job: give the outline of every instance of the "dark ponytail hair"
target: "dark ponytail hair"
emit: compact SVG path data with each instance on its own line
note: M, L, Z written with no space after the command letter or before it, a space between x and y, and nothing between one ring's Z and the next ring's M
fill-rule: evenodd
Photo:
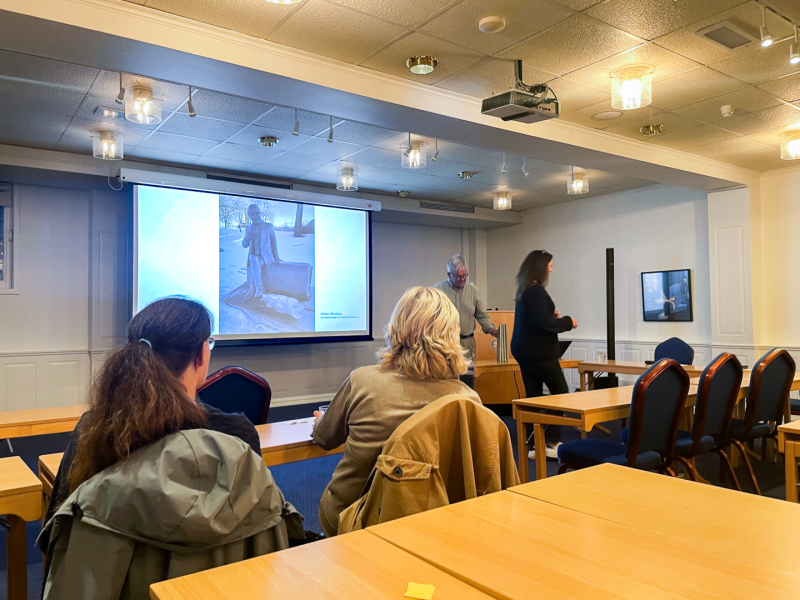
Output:
M544 250L534 250L527 255L521 266L517 276L517 285L516 300L520 301L525 291L534 285L540 285L546 288L549 278L549 263L553 260L553 255Z
M75 457L69 471L68 480L71 493L82 483L109 466L128 457L134 451L179 430L207 427L207 414L189 397L179 378L191 364L202 360L203 345L212 333L212 316L201 303L179 297L171 297L158 300L148 305L133 318L128 326L127 341L108 356L93 382L88 411L81 421Z

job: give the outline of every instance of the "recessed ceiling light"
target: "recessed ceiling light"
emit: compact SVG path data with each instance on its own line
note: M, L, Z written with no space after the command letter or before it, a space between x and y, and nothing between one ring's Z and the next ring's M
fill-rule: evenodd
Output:
M662 124L655 124L651 125L646 125L640 128L639 131L642 135L647 136L655 136L663 133L665 126Z
M505 19L500 16L489 16L482 18L479 22L479 30L484 33L496 33L504 29L506 24Z
M723 118L728 118L734 115L734 108L731 104L727 104L720 107L720 111Z
M462 171L458 173L459 178L467 180L471 179L477 173L474 171Z
M604 111L589 117L594 120L603 121L607 121L619 118L624 114L620 111Z
M257 138L259 142L262 146L269 147L274 147L279 143L279 139L273 136L265 136Z
M407 190L399 190L397 193L399 197L405 198L409 197L411 194L411 192Z
M102 117L109 118L124 118L124 111L111 108L105 108L98 106L94 112L95 114L99 113Z
M412 73L421 75L428 74L434 71L434 70L438 64L438 60L433 57L424 55L409 58L406 62L406 65Z

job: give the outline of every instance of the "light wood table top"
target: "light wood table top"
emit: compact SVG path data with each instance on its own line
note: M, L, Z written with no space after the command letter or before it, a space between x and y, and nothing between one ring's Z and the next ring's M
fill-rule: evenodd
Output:
M41 484L39 480L27 466L21 458L17 456L0 459L0 498L4 498L16 495L24 494L30 492L38 492L41 488Z
M256 426L260 439L262 451L262 456L267 466L275 466L310 459L343 453L343 445L329 452L314 443L312 436L314 417L310 418L265 424Z
M786 423L779 426L778 429L779 435L782 434L787 437L796 437L800 438L800 420L798 421L794 421L790 423Z
M85 405L70 406L10 411L0 411L0 439L5 439L72 431L75 427L81 416L86 409Z
M507 362L499 362L495 359L476 360L473 362L475 370L475 378L485 373L515 372L520 370L518 362L514 359L510 357ZM577 359L569 359L561 358L559 361L562 369L577 368L582 361Z
M607 360L605 361L583 361L577 367L580 372L600 372L637 375L642 373L652 365L636 361ZM700 376L704 368L699 366L689 365L681 365L691 377Z
M414 554L441 569L454 574L471 585L503 600L558 599L582 600L615 599L647 600L710 599L796 598L800 588L800 574L776 576L779 569L769 569L770 577L762 578L759 569L750 569L751 553L747 546L737 546L738 560L709 559L707 544L692 545L658 533L634 530L624 525L510 492L501 492L372 527L365 530ZM788 551L782 564L796 563L796 554ZM652 510L650 520L662 518ZM691 523L683 522L672 526L690 527ZM725 528L733 530L732 522L725 522Z
M800 506L783 501L615 465L600 465L512 488L512 492L572 510L577 514L588 515L616 523L641 532L660 535L664 540L701 549L704 557L699 564L738 565L739 578L751 578L764 586L764 591L751 597L783 597L772 593L771 586L778 586L800 598L800 570L797 565L797 541L800 537ZM676 570L676 578L683 578L683 573Z
M156 600L290 600L303 598L326 600L403 600L409 582L435 585L434 600L492 600L490 597L452 576L365 531L360 531L160 583L151 586L151 599Z
M43 455L39 456L38 463L39 478L42 484L42 494L48 498L52 495L52 487L64 453L54 453L56 454Z

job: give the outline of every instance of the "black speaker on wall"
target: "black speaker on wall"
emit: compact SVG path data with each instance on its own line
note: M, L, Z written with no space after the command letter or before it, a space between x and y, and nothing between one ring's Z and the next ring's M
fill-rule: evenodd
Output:
M615 349L615 309L614 286L614 248L606 248L606 298L607 320L607 351L606 355L608 360L615 360L616 356ZM595 378L594 383L595 389L618 387L618 377L614 374L608 374L607 376Z

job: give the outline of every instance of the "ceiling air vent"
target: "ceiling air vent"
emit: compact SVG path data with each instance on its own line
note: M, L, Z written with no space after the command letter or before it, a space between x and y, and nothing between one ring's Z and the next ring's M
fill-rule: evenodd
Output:
M453 212L468 213L475 213L475 207L473 206L450 204L445 204L426 202L420 202L420 208Z
M754 35L730 21L724 21L695 32L697 35L719 46L729 50L733 50L749 44L757 39Z
M213 173L206 173L207 179L221 181L246 184L247 185L256 185L292 190L292 183L288 182L266 179L235 176L231 176L223 174Z

